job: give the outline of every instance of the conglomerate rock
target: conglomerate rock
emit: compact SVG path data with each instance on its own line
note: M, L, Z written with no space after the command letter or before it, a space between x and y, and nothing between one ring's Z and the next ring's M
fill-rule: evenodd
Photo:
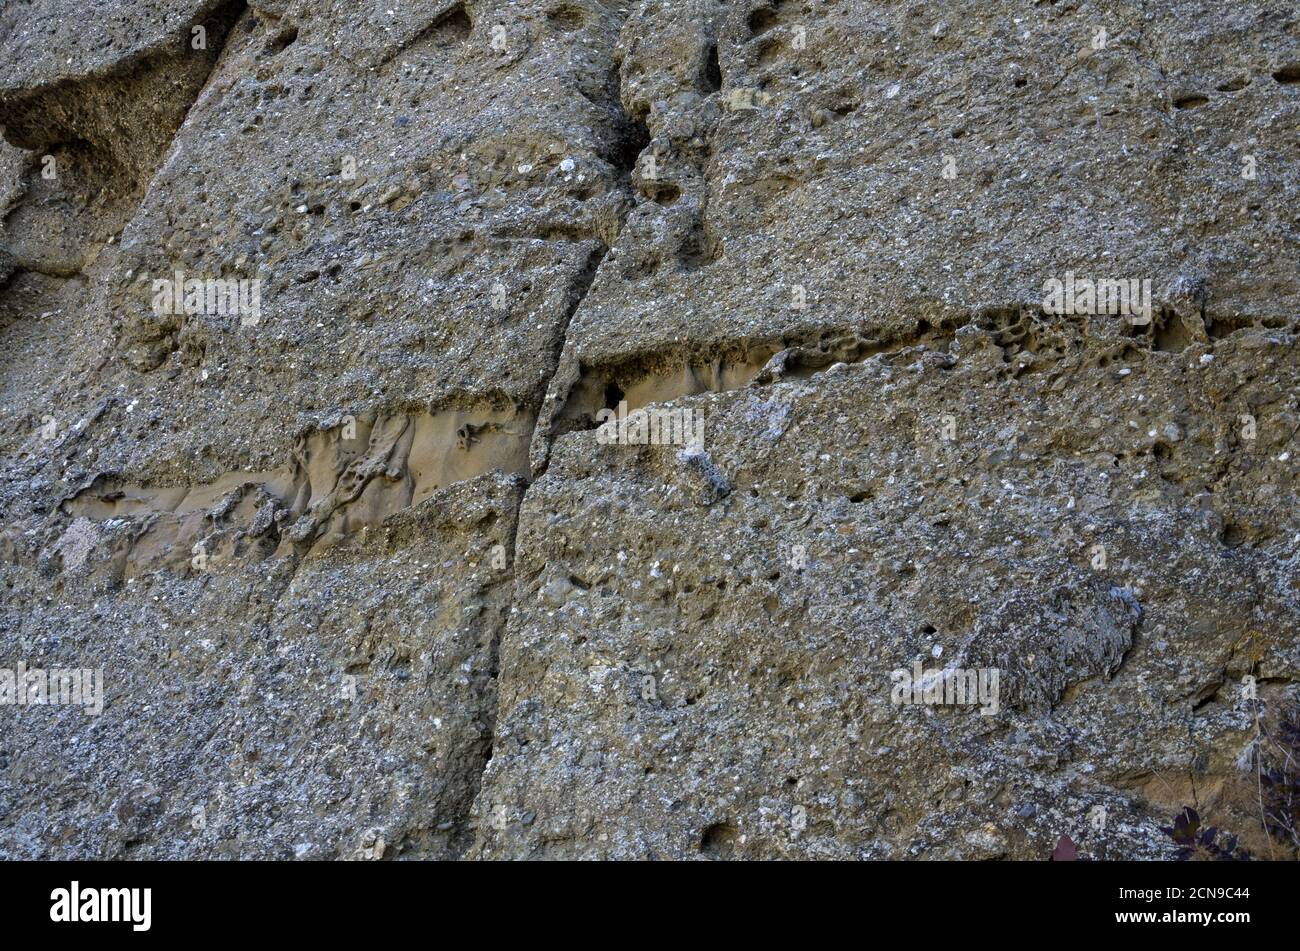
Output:
M1278 722L1295 715L1300 654L1300 13L1283 3L784 0L429 0L369 7L339 0L111 0L90 20L67 0L25 0L0 11L0 858L1044 858L1065 834L1090 858L1169 857L1176 846L1159 828L1191 804L1261 857L1294 854L1283 830L1262 821L1257 772L1280 755ZM102 670L102 711L5 699L4 671Z

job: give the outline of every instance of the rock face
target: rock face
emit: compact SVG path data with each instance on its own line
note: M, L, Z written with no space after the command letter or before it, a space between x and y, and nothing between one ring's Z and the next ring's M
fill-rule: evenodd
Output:
M1159 827L1191 804L1259 856L1292 855L1284 830L1262 818L1256 772L1285 757L1280 726L1300 704L1300 14L1282 2L927 3L854 0L426 0L370 9L342 0L108 0L92 23L68 0L28 0L0 10L0 858L1045 858L1065 834L1090 858L1167 858L1177 846ZM18 669L102 672L102 711L26 689Z

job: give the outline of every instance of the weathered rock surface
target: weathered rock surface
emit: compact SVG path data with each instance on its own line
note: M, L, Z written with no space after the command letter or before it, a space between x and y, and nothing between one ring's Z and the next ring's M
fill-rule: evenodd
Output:
M0 10L0 668L103 668L104 710L0 704L0 857L253 858L1044 858L1066 833L1091 857L1168 857L1174 846L1158 827L1193 802L1258 855L1289 854L1260 824L1256 741L1300 703L1300 349L1300 14L1273 2L1054 3L646 0L430 0L368 10L342 0L114 0L90 23L66 0L29 0ZM1150 282L1149 318L1051 312L1044 282L1068 276ZM703 445L611 444L597 424L621 404L702 418ZM956 704L924 700L954 670L996 692Z

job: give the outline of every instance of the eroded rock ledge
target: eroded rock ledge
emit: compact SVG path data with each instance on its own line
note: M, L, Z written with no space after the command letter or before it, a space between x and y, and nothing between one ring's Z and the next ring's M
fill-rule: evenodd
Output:
M366 11L342 0L113 0L90 22L66 0L30 0L0 13L0 662L104 668L105 711L1 707L0 856L8 858L1044 858L1063 834L1092 858L1163 857L1174 847L1158 828L1189 803L1261 856L1287 852L1258 814L1256 737L1296 714L1300 640L1298 192L1300 18L1263 3L934 4L807 0L682 3L432 0ZM1044 310L1043 282L1069 274L1151 282L1151 322ZM600 412L619 407L699 414L703 446L610 444L595 427ZM258 281L258 315L153 306L153 282L177 274L202 281ZM998 672L996 703L927 703L924 692L954 671Z

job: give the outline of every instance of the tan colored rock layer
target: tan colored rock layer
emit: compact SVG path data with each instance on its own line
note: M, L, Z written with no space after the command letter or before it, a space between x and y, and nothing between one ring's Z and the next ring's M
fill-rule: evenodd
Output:
M1258 855L1288 855L1283 833L1260 824L1256 736L1274 737L1299 700L1300 528L1297 518L1300 17L1269 3L1019 4L776 0L733 2L428 0L371 10L349 2L113 0L91 22L65 0L33 0L0 10L0 664L104 669L103 714L58 707L0 706L0 857L139 858L1043 858L1065 833L1090 857L1168 857L1174 846L1158 827L1190 803ZM1149 282L1149 319L1047 312L1045 287L1068 276ZM595 426L617 408L703 417L704 445L628 445ZM927 703L958 671L972 672L975 703Z

